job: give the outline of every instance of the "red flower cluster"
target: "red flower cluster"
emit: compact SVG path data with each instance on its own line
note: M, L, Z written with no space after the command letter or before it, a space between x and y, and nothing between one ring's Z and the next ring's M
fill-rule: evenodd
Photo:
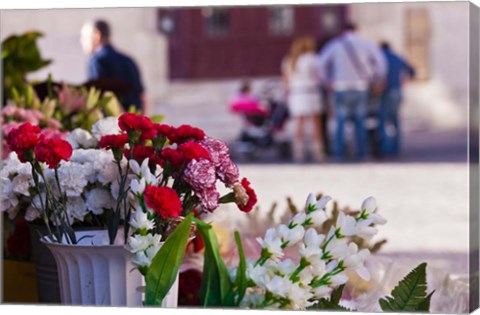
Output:
M53 169L57 167L62 159L66 161L71 157L73 151L71 145L67 141L59 139L42 139L37 145L34 150L35 154L35 158L40 162L48 164L49 168Z
M257 197L255 191L250 187L250 183L246 178L242 178L241 184L245 190L248 196L248 201L246 205L241 205L237 204L238 207L241 211L246 212L250 212L253 208L257 202Z
M204 147L199 144L191 141L184 143L180 144L177 149L168 148L162 149L162 156L163 160L171 164L175 167L178 168L191 161L191 160L210 159L210 156L208 152Z
M134 146L132 152L132 159L136 161L140 164L146 159L150 159L148 163L155 163L156 158L156 154L154 148L150 146L137 145L139 146ZM129 156L129 151L125 151L124 155L128 160Z
M128 135L126 134L120 134L118 135L106 135L101 138L98 144L100 148L109 149L118 148L122 148L123 150L124 146L128 143Z
M204 131L198 128L190 126L191 125L182 125L170 132L169 139L171 143L182 143L190 140L194 140L199 141L204 139L205 135Z
M144 195L145 201L148 207L152 209L156 212L165 220L169 218L177 217L181 214L182 208L182 204L180 199L176 191L171 188L167 187L160 187L149 185L145 188Z
M123 113L119 118L119 126L122 131L130 132L131 131L137 131L141 132L140 141L151 139L156 136L157 133L151 121L148 117L142 115L131 113Z
M12 129L8 135L7 142L11 150L16 152L20 161L25 163L27 160L24 154L26 150L33 150L37 144L39 140L39 134L41 130L39 126L33 125L27 122L19 126L18 128Z

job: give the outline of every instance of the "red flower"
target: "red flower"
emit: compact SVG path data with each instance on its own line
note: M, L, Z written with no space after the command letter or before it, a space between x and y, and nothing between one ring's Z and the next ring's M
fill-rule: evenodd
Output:
M102 137L99 142L99 147L102 148L106 149L121 148L123 149L125 145L128 141L128 135L126 134L121 134L117 135L108 135L102 136Z
M12 129L9 133L7 139L7 143L12 151L16 152L20 161L25 162L27 161L24 155L25 151L34 149L37 144L39 140L39 134L41 130L38 126L28 123L24 123L17 128Z
M133 147L132 155L132 159L136 160L140 165L145 159L150 158L149 162L153 162L154 164L156 156L154 148L150 146L145 146L139 145ZM129 151L125 151L124 155L128 160L129 156Z
M180 145L177 150L184 156L185 160L189 161L192 160L198 160L202 158L209 159L210 159L210 156L208 152L204 147L199 144L192 141L190 141Z
M61 160L68 161L73 151L71 145L67 141L59 139L42 139L37 145L34 150L36 159L41 162L47 163L49 167L53 169L57 167Z
M157 136L162 136L169 139L173 132L175 132L175 128L169 125L163 124L154 124L153 127L156 131L157 132Z
M255 191L250 187L250 183L246 178L242 178L241 184L245 190L248 196L248 201L246 205L242 205L238 204L237 205L240 210L244 212L250 212L253 208L257 202L257 197Z
M141 131L140 141L151 139L156 136L156 131L153 126L153 124L149 118L145 116L137 114L131 113L123 113L119 118L119 122L118 122L120 129L127 132L132 131Z
M184 162L184 158L182 154L177 150L175 150L171 148L166 148L161 151L161 156L163 160L171 164L175 167L177 168L181 166Z
M178 292L179 290L178 299L178 305L183 306L201 306L201 296L200 292L202 279L202 272L195 269L187 269L189 270L182 271L179 275L179 285Z
M145 201L148 207L152 209L156 212L165 220L169 218L177 217L181 214L182 208L182 204L178 195L174 189L167 187L158 187L153 185L149 185L145 188L144 195Z
M191 125L182 125L179 127L174 129L171 133L169 139L172 143L182 143L191 140L202 140L206 137L204 131L198 128L190 126Z

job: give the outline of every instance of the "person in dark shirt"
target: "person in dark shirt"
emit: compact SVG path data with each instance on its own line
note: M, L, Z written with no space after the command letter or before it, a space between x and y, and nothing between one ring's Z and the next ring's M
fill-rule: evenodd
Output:
M99 80L106 81L112 86L116 87L115 94L126 111L132 105L145 112L144 91L138 67L131 58L117 51L110 43L110 28L107 22L100 20L87 23L82 27L81 34L81 41L84 51L90 55L88 66L88 81Z
M399 115L399 108L402 101L402 84L406 78L412 78L416 75L414 68L391 50L390 45L386 42L381 42L381 49L387 61L387 72L385 89L381 97L380 107L379 130L381 145L381 152L384 156L391 155L397 155L400 150L401 129Z

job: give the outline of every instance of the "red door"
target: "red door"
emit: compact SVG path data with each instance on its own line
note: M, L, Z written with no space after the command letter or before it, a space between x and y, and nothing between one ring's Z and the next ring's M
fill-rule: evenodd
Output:
M265 7L242 7L224 8L212 7L188 9L159 9L158 20L160 30L168 34L169 42L169 75L171 79L191 79L214 78L247 77L279 75L281 61L287 52L294 37L301 35L312 35L320 41L338 32L346 20L346 5L337 5L321 6L315 6Z

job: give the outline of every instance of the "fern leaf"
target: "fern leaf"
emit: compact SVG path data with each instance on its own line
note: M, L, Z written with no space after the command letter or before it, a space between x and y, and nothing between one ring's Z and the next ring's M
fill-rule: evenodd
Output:
M418 311L421 306L423 308L429 305L430 298L433 291L428 297L426 292L427 288L426 277L426 263L422 263L414 269L403 279L399 283L393 290L390 297L380 299L379 303L383 311L393 312L398 311Z

